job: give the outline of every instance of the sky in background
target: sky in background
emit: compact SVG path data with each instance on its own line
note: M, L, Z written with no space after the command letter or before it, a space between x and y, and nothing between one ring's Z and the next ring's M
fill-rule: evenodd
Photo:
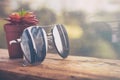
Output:
M32 9L37 9L41 7L45 7L44 6L52 9L58 12L59 12L63 9L70 11L73 10L71 11L80 10L90 13L93 13L98 10L103 10L109 12L113 12L117 11L120 7L120 0L19 0L22 2L20 3L29 2ZM12 6L15 8L17 5L15 1L16 0L12 0L13 2L12 1Z

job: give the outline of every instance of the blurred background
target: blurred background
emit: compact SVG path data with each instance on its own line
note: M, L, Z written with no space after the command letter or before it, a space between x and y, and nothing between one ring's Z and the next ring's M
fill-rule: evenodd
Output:
M16 11L20 11L23 7L24 10L33 11L37 16L40 22L39 25L48 25L60 23L60 24L64 24L69 36L70 48L70 55L85 56L96 57L100 58L115 59L120 59L120 0L0 0L0 18L3 19L3 18L7 18L9 14ZM5 36L5 33L3 27L7 22L3 20L0 20L0 48L7 48Z

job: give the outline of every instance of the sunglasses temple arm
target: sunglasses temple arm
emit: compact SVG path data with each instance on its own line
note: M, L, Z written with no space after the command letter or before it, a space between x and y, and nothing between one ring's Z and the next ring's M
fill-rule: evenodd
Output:
M8 43L11 45L15 43L20 43L21 41L20 37L19 39L13 40L12 40Z

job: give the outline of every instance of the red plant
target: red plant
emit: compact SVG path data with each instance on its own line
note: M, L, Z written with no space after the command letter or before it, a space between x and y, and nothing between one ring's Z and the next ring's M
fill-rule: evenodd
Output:
M15 12L10 14L8 19L7 17L5 20L6 20L13 24L23 24L36 25L38 23L38 19L36 17L33 12L19 11L21 12Z

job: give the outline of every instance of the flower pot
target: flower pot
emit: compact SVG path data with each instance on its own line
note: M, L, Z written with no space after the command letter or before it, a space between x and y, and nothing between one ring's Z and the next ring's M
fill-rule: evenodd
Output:
M20 44L14 44L10 45L9 43L12 39L13 40L20 38L20 35L21 37L23 30L28 26L18 25L10 24L6 24L5 23L4 28L6 35L6 39L8 48L9 56L10 59L21 58L23 57L23 52L20 46Z

